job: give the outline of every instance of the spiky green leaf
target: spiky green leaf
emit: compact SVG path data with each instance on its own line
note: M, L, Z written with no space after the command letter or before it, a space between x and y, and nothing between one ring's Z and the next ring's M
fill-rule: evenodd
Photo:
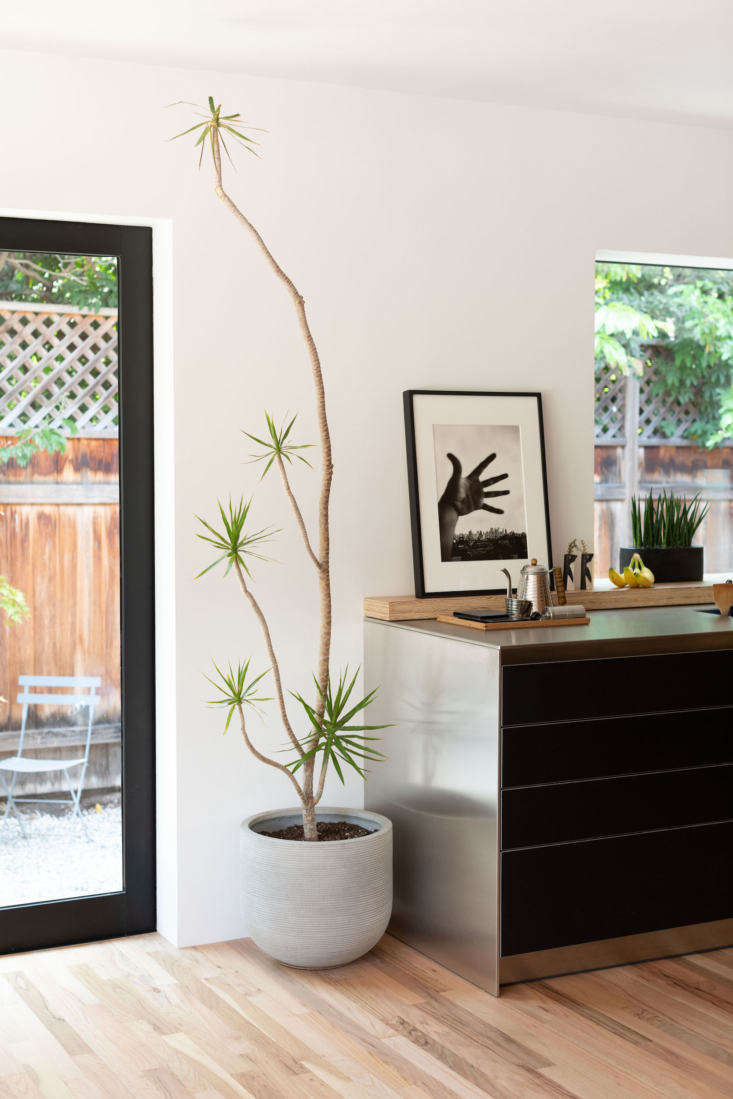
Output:
M204 530L197 532L197 537L219 551L216 560L198 573L196 578L200 577L222 562L227 561L225 576L236 563L249 575L248 559L267 560L257 549L270 540L278 533L277 528L264 528L251 532L245 529L251 507L251 500L246 501L242 497L238 504L234 504L230 497L227 508L218 500L219 513L221 526L215 527L200 516L195 517Z

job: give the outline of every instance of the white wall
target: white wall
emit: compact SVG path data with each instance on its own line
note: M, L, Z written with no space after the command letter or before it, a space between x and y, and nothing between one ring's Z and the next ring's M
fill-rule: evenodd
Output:
M315 588L277 485L258 485L240 429L258 429L263 412L301 411L300 438L316 439L308 368L288 300L253 247L216 201L207 170L197 171L190 146L164 140L189 122L188 109L162 110L175 98L203 101L210 92L266 131L261 161L242 155L230 185L305 294L325 367L336 467L332 505L335 595L335 664L361 659L361 596L405 592L412 586L401 398L404 387L539 388L544 397L553 541L558 552L571 536L592 537L592 345L594 253L599 249L733 256L730 188L733 147L730 133L302 84L19 54L2 54L0 204L5 208L172 220L175 385L162 388L166 426L160 457L175 459L175 615L166 611L160 644L177 668L167 713L160 730L162 772L161 928L180 944L242 935L237 893L237 823L249 811L292 802L282 777L251 763L233 730L222 739L220 716L202 705L209 693L201 676L211 657L265 663L257 631L230 581L191 578L209 559L194 537L194 513L212 516L216 495L256 492L255 521L284 527L275 563L256 567L257 587L269 615L289 686L307 688L314 659ZM317 478L305 469L294 477L306 514L313 516ZM359 784L328 789L330 803L360 803ZM274 722L255 731L264 745L282 741Z

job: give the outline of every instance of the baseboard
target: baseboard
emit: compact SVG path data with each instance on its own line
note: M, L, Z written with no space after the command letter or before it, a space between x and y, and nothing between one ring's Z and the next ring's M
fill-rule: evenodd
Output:
M593 969L603 968L659 958L725 947L733 945L733 918L590 942L503 957L500 961L499 972L501 985Z

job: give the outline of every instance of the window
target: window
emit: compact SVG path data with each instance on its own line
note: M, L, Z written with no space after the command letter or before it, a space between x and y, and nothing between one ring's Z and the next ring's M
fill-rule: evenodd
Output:
M710 510L694 542L705 545L705 571L712 574L731 570L733 563L733 269L721 266L663 263L663 257L654 257L657 263L605 258L596 262L595 301L595 576L606 577L609 566L618 567L618 547L630 544L630 497L669 490L689 498L698 492Z
M0 713L0 952L147 930L155 926L152 455L152 244L150 228L0 217Z

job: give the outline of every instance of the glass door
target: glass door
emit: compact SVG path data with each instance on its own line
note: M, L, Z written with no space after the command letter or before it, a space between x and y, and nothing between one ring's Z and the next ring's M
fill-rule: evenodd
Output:
M155 926L152 407L152 242L149 228L52 221L0 218L0 953L148 930Z

